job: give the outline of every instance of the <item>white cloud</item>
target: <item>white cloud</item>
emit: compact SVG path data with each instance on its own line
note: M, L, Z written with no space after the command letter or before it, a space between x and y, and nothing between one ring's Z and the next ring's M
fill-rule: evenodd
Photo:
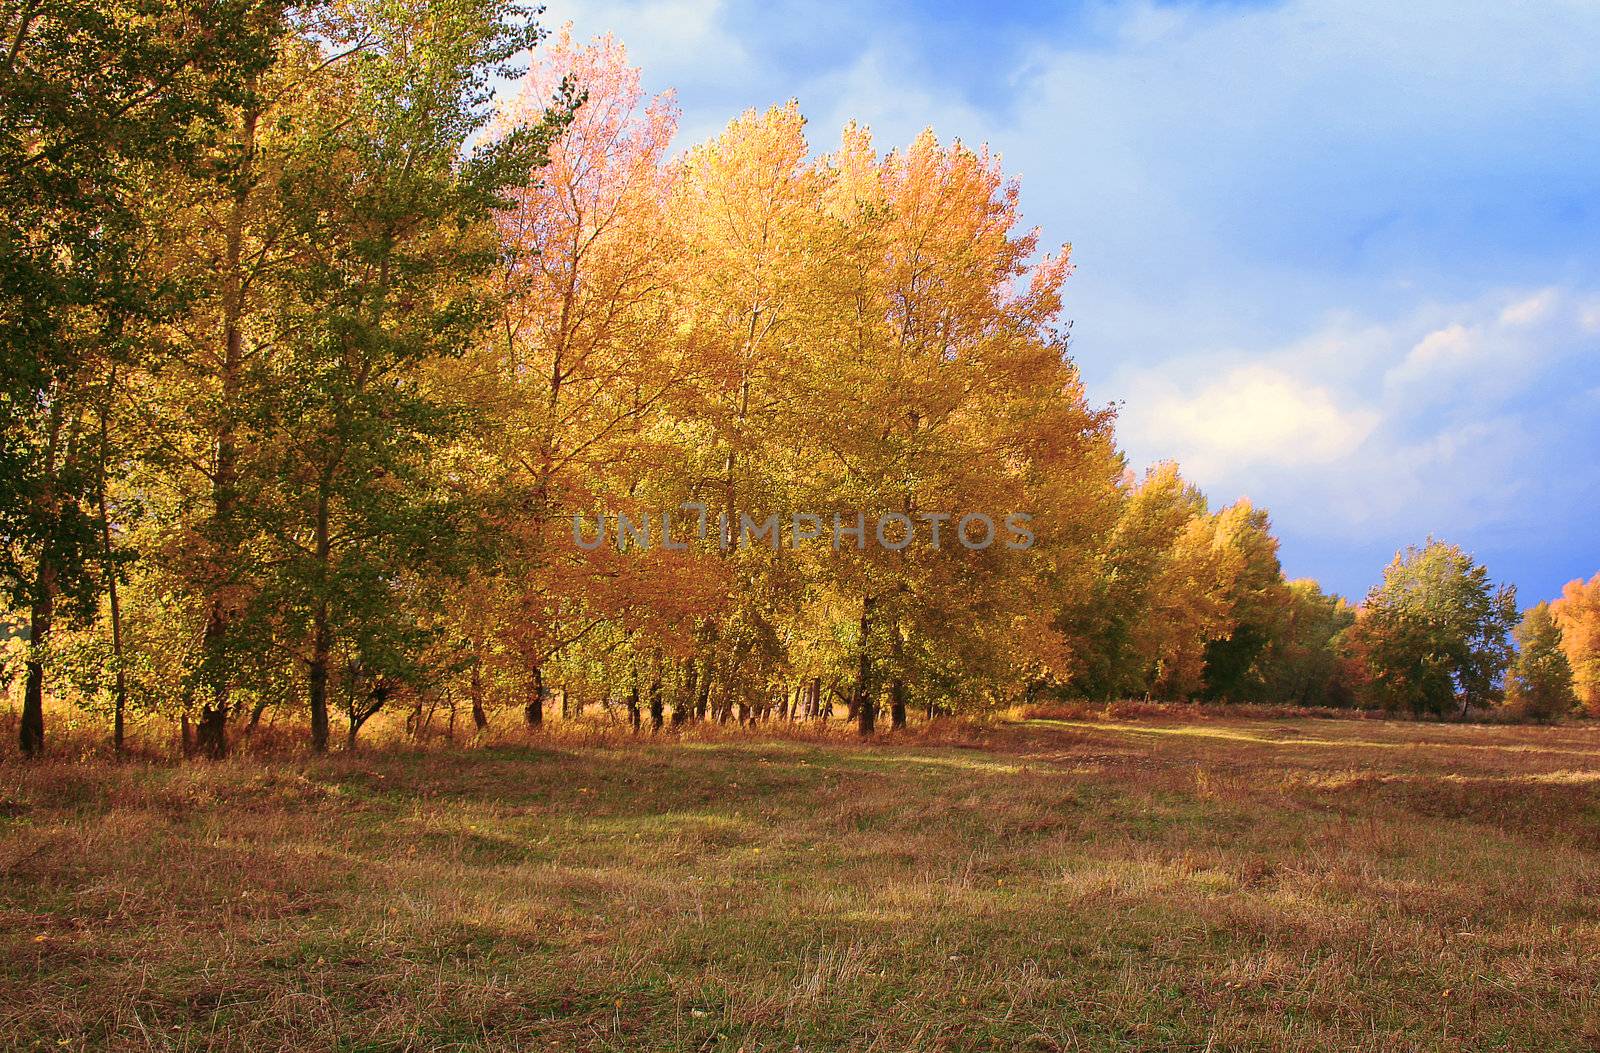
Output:
M1590 301L1580 308L1579 316L1583 329L1590 334L1600 334L1600 298Z
M1501 311L1499 318L1501 324L1514 327L1522 327L1536 324L1548 318L1560 299L1559 291L1555 289L1545 289L1533 295L1510 304Z
M1400 366L1389 377L1397 381L1426 377L1442 370L1452 371L1481 357L1481 341L1479 332L1460 323L1456 323L1429 333L1413 346Z
M1552 479L1595 470L1580 452L1592 396L1581 383L1569 395L1559 380L1569 372L1594 377L1595 341L1575 298L1562 289L1503 294L1473 303L1426 307L1395 321L1361 324L1348 314L1279 347L1204 352L1123 371L1114 386L1126 401L1118 434L1136 465L1171 456L1218 501L1246 493L1273 510L1277 523L1305 537L1363 539L1389 531L1401 537L1482 529L1535 529L1550 510Z
M1368 408L1341 405L1333 392L1277 367L1258 365L1233 367L1200 387L1183 389L1158 374L1144 376L1131 392L1123 418L1124 441L1134 441L1143 449L1166 450L1192 472L1207 475L1241 472L1257 466L1294 467L1325 465L1352 454L1377 425L1380 415Z

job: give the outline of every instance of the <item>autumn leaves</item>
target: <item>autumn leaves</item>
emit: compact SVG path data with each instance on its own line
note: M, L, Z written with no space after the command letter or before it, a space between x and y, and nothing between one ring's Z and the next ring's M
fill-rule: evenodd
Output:
M530 492L523 561L514 573L484 576L476 586L539 615L517 642L485 641L526 669L574 660L556 627L568 618L605 618L607 646L652 669L664 656L681 686L691 679L753 704L792 679L826 677L860 697L910 683L919 703L953 706L969 685L1065 662L1050 591L1081 573L1096 530L1086 521L1110 503L1119 470L1107 413L1088 407L1056 324L1066 251L1029 269L1038 239L1018 225L1017 192L990 155L922 136L906 150L878 154L864 128L847 127L836 152L816 157L795 104L741 115L719 136L670 161L671 99L646 100L619 46L605 38L583 48L562 37L506 108L500 128L542 113L564 69L588 93L567 134L552 147L550 163L499 222L508 247L505 322L486 351L510 393L499 419L507 487ZM610 524L607 560L573 559L602 549L597 515ZM971 663L940 644L960 632ZM662 530L664 510L699 509ZM715 655L737 638L737 665Z

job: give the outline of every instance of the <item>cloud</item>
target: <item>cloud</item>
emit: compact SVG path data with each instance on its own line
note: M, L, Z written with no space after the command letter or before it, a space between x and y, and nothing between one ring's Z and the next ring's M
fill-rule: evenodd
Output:
M1468 303L1426 305L1398 319L1360 323L1347 313L1284 345L1209 351L1125 370L1115 382L1128 396L1118 434L1135 464L1172 457L1219 502L1244 493L1270 507L1281 530L1303 541L1406 543L1431 533L1521 545L1581 519L1600 484L1592 385L1600 379L1600 356L1579 295L1549 287L1532 293L1509 291Z
M1162 373L1145 374L1131 392L1122 422L1125 437L1134 437L1142 449L1167 450L1192 472L1212 476L1263 466L1283 468L1325 465L1351 455L1376 427L1380 414L1369 408L1341 405L1335 393L1282 369L1264 365L1243 365L1228 370L1198 388L1183 389Z
M1521 327L1533 325L1547 318L1559 300L1559 291L1554 289L1546 289L1524 299L1519 300L1505 307L1500 313L1499 320L1502 325L1513 327Z

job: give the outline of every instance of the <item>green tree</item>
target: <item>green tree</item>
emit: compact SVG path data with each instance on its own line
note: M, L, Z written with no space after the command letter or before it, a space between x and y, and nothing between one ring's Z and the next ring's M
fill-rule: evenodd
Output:
M354 51L342 82L344 98L316 113L294 170L286 172L280 199L304 238L280 308L294 319L281 352L270 364L275 379L261 425L273 438L280 560L275 585L307 670L313 748L327 746L329 683L337 647L345 651L347 690L381 703L409 674L420 645L418 567L447 567L468 555L475 531L448 478L430 471L431 459L460 427L460 403L432 369L472 344L495 315L488 279L500 255L492 216L545 158L548 142L569 120L575 100L564 98L543 123L524 125L472 147L490 117L491 87L541 35L524 8L494 0L374 0L327 29L332 48ZM354 728L367 703L351 708Z
M1421 548L1411 547L1397 554L1365 601L1363 614L1350 633L1350 647L1365 663L1369 700L1386 709L1441 715L1458 705L1463 716L1473 706L1487 706L1496 703L1511 654L1509 634L1517 619L1514 585L1493 586L1485 569L1458 547L1431 539Z
M1262 661L1266 686L1265 697L1271 701L1304 706L1336 705L1341 703L1339 692L1339 639L1355 622L1355 609L1340 596L1324 593L1315 581L1304 579L1288 583L1284 621L1281 632L1267 651Z
M1553 616L1549 604L1541 602L1526 612L1514 635L1519 649L1507 677L1506 704L1526 716L1537 719L1549 719L1569 713L1579 702L1574 689L1572 671L1562 647L1562 630Z
M44 648L62 600L86 610L103 578L95 572L104 531L97 531L95 504L102 474L94 459L103 445L88 438L89 401L102 398L110 364L130 347L123 337L130 321L155 314L167 293L157 275L139 265L145 234L135 202L141 181L203 142L222 105L238 98L251 77L271 61L271 38L280 5L249 0L24 0L0 5L0 543L0 586L30 612L30 636L35 649ZM20 737L25 753L43 748L43 666L37 655L29 662Z

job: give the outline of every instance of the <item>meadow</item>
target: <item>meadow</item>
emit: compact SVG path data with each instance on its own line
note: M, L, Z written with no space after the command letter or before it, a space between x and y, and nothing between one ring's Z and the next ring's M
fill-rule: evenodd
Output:
M657 1050L1594 1049L1600 1033L1600 728L1097 713L1093 719L1030 720L906 733L864 746L841 734L604 738L549 732L540 740L191 763L5 759L0 771L0 1047L22 1049Z

